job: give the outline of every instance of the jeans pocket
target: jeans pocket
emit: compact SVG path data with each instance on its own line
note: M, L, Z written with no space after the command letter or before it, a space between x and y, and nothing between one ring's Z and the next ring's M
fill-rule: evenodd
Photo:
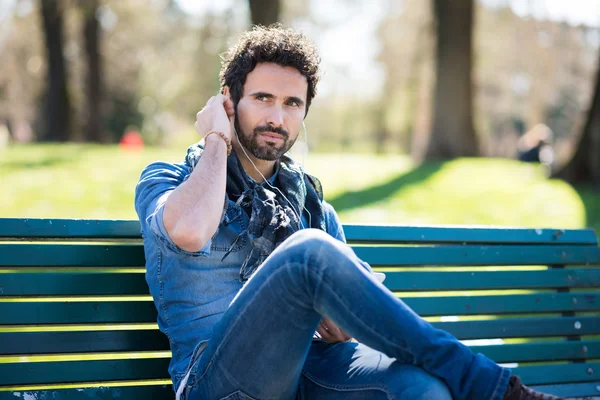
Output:
M252 397L239 390L222 398L219 400L257 400Z
M199 371L197 370L200 359L204 351L208 345L208 340L204 340L199 342L194 349L187 368L186 371L186 375L188 376L188 380L185 383L185 385L190 387L195 385L198 376L203 374L203 371Z

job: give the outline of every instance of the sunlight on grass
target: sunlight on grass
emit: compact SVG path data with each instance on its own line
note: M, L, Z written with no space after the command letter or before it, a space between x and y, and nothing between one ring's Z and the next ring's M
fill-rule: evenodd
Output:
M336 207L343 223L378 223L411 225L450 224L476 224L505 226L578 228L586 226L600 228L600 194L590 189L575 189L562 181L546 179L543 170L536 166L503 159L459 159L444 163L430 163L415 167L407 156L397 155L345 154L309 154L304 161L307 170L321 180L326 198ZM135 185L143 168L156 159L179 163L185 155L185 144L176 149L148 148L140 152L125 152L115 146L64 144L36 144L32 145L12 145L3 153L0 162L0 217L133 219L137 218L133 206Z
M398 186L389 196L362 207L345 210L340 213L340 218L345 221L394 222L410 225L449 224L475 224L524 227L546 227L577 228L586 226L586 215L584 206L576 191L562 181L546 180L542 170L532 165L526 165L509 160L469 159L460 159L443 164L440 169L416 182Z

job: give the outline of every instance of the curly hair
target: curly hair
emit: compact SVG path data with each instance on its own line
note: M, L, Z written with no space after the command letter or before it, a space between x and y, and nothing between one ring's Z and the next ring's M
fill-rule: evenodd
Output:
M294 67L306 78L308 85L307 91L306 114L312 101L316 94L316 86L319 79L319 66L320 60L315 47L302 33L290 29L286 29L279 23L267 27L261 26L256 26L242 35L237 43L221 56L222 60L222 65L219 76L221 89L225 86L229 87L232 100L236 108L243 93L243 89L248 73L254 70L258 63L269 62L285 67Z

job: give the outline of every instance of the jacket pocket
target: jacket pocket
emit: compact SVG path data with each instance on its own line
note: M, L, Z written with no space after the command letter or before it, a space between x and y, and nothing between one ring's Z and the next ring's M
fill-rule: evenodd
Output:
M211 248L211 252L217 252L222 256L227 253L234 253L239 251L247 244L248 238L246 233L244 232L247 228L246 216L241 208L236 208L231 202L226 210L224 218L220 225L218 230L212 239Z

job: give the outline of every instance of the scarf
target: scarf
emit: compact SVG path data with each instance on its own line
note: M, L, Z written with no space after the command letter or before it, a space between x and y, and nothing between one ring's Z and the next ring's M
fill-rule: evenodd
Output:
M235 152L232 151L227 160L226 200L234 201L234 207L243 209L249 217L248 227L242 232L226 252L221 261L228 256L241 236L247 235L251 245L251 250L241 266L240 273L240 282L245 283L267 257L292 234L301 229L300 219L306 207L310 215L310 227L325 231L326 227L322 205L323 197L322 187L318 179L304 172L301 166L285 155L280 158L277 178L273 185L274 189L266 183L258 183L248 176ZM185 163L190 169L190 175L198 162L204 150L203 141L188 147Z

